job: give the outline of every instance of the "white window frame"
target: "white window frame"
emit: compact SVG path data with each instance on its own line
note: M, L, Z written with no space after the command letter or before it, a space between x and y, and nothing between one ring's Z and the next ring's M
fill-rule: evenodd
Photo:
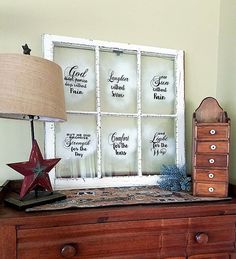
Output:
M168 115L155 115L158 117L175 118L176 122L176 164L179 166L185 165L185 114L184 91L184 52L181 50L177 50L144 46L120 43L91 40L54 35L45 34L43 37L43 54L44 58L53 61L53 53L54 47L89 47L87 46L95 48L96 58L96 93L98 98L99 92L99 60L99 48L106 48L116 50L135 51L137 54L138 89L140 88L140 71L139 73L141 53L152 53L156 55L174 57L175 61L176 97L176 113ZM141 167L141 141L138 142L138 176L124 176L102 177L100 168L101 158L101 141L98 141L98 170L96 178L56 178L55 169L50 172L50 178L53 185L54 189L66 189L100 187L130 186L147 185L155 185L158 183L159 175L142 176ZM51 158L55 157L55 132L54 123L47 122L45 125L45 154L46 158ZM138 139L141 139L141 124L138 122ZM141 90L138 90L137 98L139 101L140 99ZM97 128L99 128L99 119ZM100 138L98 131L98 138Z

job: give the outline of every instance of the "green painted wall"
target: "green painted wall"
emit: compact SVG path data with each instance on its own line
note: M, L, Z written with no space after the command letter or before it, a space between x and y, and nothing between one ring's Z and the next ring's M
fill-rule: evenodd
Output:
M230 166L230 181L236 185L236 159L233 158L236 156L236 0L221 0L220 13L219 41L218 62L218 73L216 95L222 107L227 111L229 116L231 119L231 139Z
M42 56L42 50L41 35L45 33L101 40L129 43L176 49L183 49L185 53L185 82L186 116L186 147L188 163L190 167L191 141L191 126L192 114L204 97L209 96L216 97L216 89L219 94L224 84L217 85L217 80L224 81L223 74L219 79L218 74L224 70L227 63L219 71L218 60L219 43L225 45L220 40L220 17L222 5L220 0L151 0L147 1L141 0L102 0L98 1L90 0L45 0L37 1L23 0L19 1L9 0L0 0L0 52L12 52L21 53L21 45L27 43L32 49L32 55ZM10 179L15 179L21 176L7 167L6 163L21 161L27 160L31 145L29 124L26 122L0 119L0 182ZM43 125L37 122L36 129L36 136L42 149L44 137ZM228 19L230 30L233 30L235 26ZM220 59L224 59L223 50Z

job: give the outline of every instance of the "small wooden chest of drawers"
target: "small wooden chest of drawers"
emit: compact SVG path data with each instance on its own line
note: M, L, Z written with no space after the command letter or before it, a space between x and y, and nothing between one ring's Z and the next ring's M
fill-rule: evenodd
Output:
M193 194L197 196L203 196L226 197L228 194L228 178L229 156L230 130L230 120L227 115L219 105L217 101L212 96L204 99L193 115L193 150L192 154L193 172Z

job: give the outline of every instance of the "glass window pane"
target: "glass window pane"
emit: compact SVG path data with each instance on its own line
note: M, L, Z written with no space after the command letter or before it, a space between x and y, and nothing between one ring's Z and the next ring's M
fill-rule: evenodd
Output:
M141 75L142 97L142 112L149 114L175 114L175 103L176 93L175 82L174 78L175 64L174 59L167 58L163 58L152 56L142 56L141 61Z
M123 53L119 54L108 52L100 52L100 75L101 107L101 111L107 112L128 113L135 113L137 110L137 95L136 62L136 55L132 54L125 54Z
M55 47L54 56L54 61L62 67L64 79L65 98L66 104L66 109L70 111L96 111L96 94L95 71L95 54L94 50L82 49Z
M102 131L101 138L102 136L102 172L103 176L110 176L133 175L137 175L137 118L123 117L125 116L119 117L103 116L101 121Z
M142 170L143 174L155 174L159 172L162 165L175 164L176 150L175 125L175 120L168 118L153 118L147 117L142 119Z
M97 145L96 122L96 117L93 115L76 115L68 114L67 117L68 121L63 123L57 123L55 128L56 136L56 157L61 157L62 159L58 164L56 169L56 173L57 177L96 177L97 165Z

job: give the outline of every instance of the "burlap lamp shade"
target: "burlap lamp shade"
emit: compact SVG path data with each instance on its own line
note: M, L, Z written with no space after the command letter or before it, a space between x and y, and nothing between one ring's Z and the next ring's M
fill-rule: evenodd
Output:
M0 117L20 119L28 119L28 115L36 116L35 119L47 121L63 121L66 119L64 95L62 72L60 66L53 62L45 59L33 56L20 54L0 54Z

